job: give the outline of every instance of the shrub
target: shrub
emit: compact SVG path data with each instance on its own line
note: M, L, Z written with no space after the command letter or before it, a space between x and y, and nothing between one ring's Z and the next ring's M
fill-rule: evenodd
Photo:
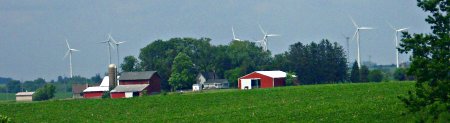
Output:
M108 91L106 91L104 92L103 93L102 97L103 99L110 98L110 92Z
M369 72L369 77L368 75L369 81L374 82L381 82L383 80L384 76L382 71L380 70L373 70Z
M54 97L56 87L54 85L50 84L47 84L43 87L38 89L33 95L33 100L36 101L48 100Z

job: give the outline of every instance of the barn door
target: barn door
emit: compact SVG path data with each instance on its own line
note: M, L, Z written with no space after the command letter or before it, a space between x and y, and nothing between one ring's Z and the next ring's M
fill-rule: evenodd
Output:
M251 79L241 79L241 87L240 85L241 89L251 89Z

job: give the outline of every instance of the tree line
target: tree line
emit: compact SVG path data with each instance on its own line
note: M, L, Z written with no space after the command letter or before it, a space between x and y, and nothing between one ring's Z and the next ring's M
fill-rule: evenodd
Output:
M297 76L297 84L317 84L347 82L364 82L369 81L369 73L371 80L381 81L385 73L381 71L371 71L366 68L358 69L358 79L351 80L351 72L349 71L347 57L342 46L335 42L324 39L318 42L312 42L308 44L304 44L300 42L290 45L289 50L283 53L277 54L273 56L270 51L264 51L258 44L248 41L232 41L226 45L210 45L211 38L172 38L168 40L156 40L141 49L138 58L131 56L126 56L120 67L124 72L131 71L148 71L157 70L163 81L163 90L189 89L196 82L195 78L199 72L214 72L221 78L227 79L230 83L231 87L236 87L238 78L251 72L265 70L282 70ZM289 81L288 85L296 84Z

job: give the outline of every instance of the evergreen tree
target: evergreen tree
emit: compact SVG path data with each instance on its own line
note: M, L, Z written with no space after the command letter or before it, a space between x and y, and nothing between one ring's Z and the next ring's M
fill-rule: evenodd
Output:
M412 62L410 67L408 70L408 74L415 76L417 80L414 91L410 91L407 97L401 97L401 99L406 105L410 112L416 114L419 118L419 122L448 122L450 117L450 66L450 24L449 20L450 16L450 0L418 0L418 7L422 8L425 12L429 12L431 14L424 20L431 25L432 33L422 34L411 34L404 32L402 36L403 38L399 50L402 53L412 52L411 60Z
M353 82L360 82L360 73L357 61L356 60L353 64L351 71L350 81Z
M362 67L361 65L360 74L360 82L368 82L369 81L368 76L369 74L369 70L367 66L363 65Z

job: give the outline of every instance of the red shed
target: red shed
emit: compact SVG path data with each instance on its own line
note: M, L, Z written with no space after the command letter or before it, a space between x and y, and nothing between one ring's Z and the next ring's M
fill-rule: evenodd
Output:
M244 89L263 88L268 88L280 86L285 86L285 79L287 74L285 72L281 71L256 71L239 78L238 81L238 88L240 89Z
M161 79L157 72L155 71L146 71L142 72L124 72L120 75L119 80L118 86L123 85L148 85L145 87L145 91L146 89L148 95L150 95L153 93L157 93L161 91Z

